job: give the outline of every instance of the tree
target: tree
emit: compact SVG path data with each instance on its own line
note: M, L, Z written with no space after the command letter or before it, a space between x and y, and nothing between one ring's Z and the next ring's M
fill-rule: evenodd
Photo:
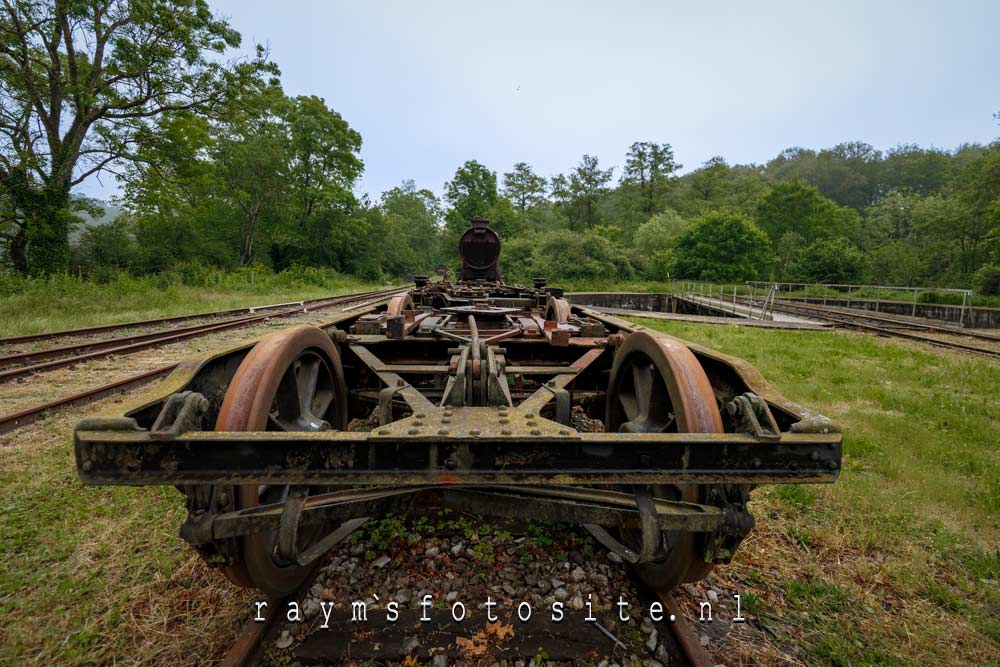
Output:
M297 262L339 267L345 265L349 254L343 250L360 231L349 215L357 205L351 190L363 167L357 155L361 145L360 135L318 97L287 98L276 78L269 81L244 82L227 93L225 107L214 121L185 111L163 117L144 139L137 161L126 172L126 203L140 227L149 227L171 237L181 230L200 244L214 240L211 261L229 263L226 254L244 265L266 256L280 269ZM264 239L268 253L258 253L257 242ZM194 257L203 256L201 247L189 250Z
M347 225L346 217L358 205L351 189L364 168L357 154L361 147L361 136L335 111L327 107L324 99L314 96L298 96L286 104L283 121L287 135L287 154L283 158L288 164L287 196L280 211L271 211L276 223L282 223L274 231L271 252L275 265L283 268L297 261L328 265L334 260L333 254L324 251L328 244L317 244L316 239L330 239L335 227Z
M526 248L530 249L530 263L518 258L502 266L511 276L519 280L525 280L535 276L545 277L551 281L570 280L596 280L603 281L628 279L634 277L634 270L621 247L592 230L582 234L566 230L555 230L537 234L530 243L514 243L513 250L523 253Z
M766 232L773 241L777 241L788 232L796 232L808 243L821 239L836 237L853 237L857 232L860 223L857 214L852 210L840 207L834 202L822 196L817 189L798 180L776 184L757 204L755 217L758 225Z
M672 189L669 198L670 205L683 215L694 217L707 211L724 208L748 214L752 212L758 199L768 190L768 184L760 168L753 165L728 165L722 157L716 156L705 162L702 167L681 178L678 187Z
M693 223L689 220L683 218L673 210L668 209L653 216L646 222L641 225L636 232L634 241L637 252L644 257L649 257L658 252L673 248L682 234L690 228Z
M496 174L475 160L469 160L456 170L455 176L445 184L444 199L451 205L445 215L445 220L442 250L448 263L455 264L458 260L458 243L470 220L478 217L488 219L499 198Z
M560 209L567 219L571 229L586 230L600 223L600 214L599 205L602 198L607 192L607 187L612 178L613 168L605 170L600 169L597 157L586 154L582 157L580 164L567 176L560 174L551 179L552 193L558 202Z
M962 207L962 214L953 221L953 232L960 245L962 273L968 275L975 271L986 257L986 243L993 232L1000 238L1000 141L990 147L989 151L971 162L963 169L957 179L956 192L958 200Z
M697 223L680 237L674 255L674 272L678 277L718 281L731 281L756 279L765 273L772 260L771 244L766 234L745 215L729 211L713 211L702 216Z
M547 179L534 173L530 166L524 162L520 162L514 165L513 171L503 174L503 195L510 200L521 214L526 213L529 208L539 205L545 202Z
M125 271L134 270L140 261L140 250L129 221L126 216L121 216L107 224L102 224L85 229L81 235L80 240L75 249L75 263L78 270L91 278L104 279L111 277L114 271Z
M859 212L865 207L876 201L880 193L879 180L881 153L868 144L861 142L846 142L818 152L797 147L788 149L767 164L766 171L768 177L776 181L801 180L817 188L823 196L831 199L839 205L852 208Z
M253 262L259 221L266 207L280 200L290 190L291 166L289 158L290 142L284 118L289 112L289 102L275 81L257 94L243 95L224 123L220 124L216 130L211 154L222 186L217 193L241 211L243 216L240 232L239 262L242 267Z
M845 238L836 238L816 242L807 247L802 253L796 267L796 279L819 283L846 284L856 283L861 279L865 265L864 255Z
M915 145L901 145L889 150L880 167L879 189L882 196L899 191L908 191L925 195L940 192L956 173L956 163L947 152L935 149L923 149Z
M657 144L653 142L635 142L630 147L626 155L621 184L635 190L640 201L639 208L647 218L661 209L662 198L674 172L682 167L675 162L671 144Z
M440 260L441 251L439 222L441 217L440 203L432 192L426 189L417 190L412 180L382 194L380 207L386 218L390 237L385 240L396 244L391 253L383 253L378 262L389 275L403 275L429 272ZM392 267L391 262L397 263Z
M452 180L445 184L445 199L456 213L466 222L477 216L482 216L496 201L498 197L496 174L475 160L468 160L457 170Z
M972 283L977 292L986 296L996 296L1000 295L1000 265L994 264L985 264L977 270L973 277Z
M136 137L151 119L166 113L185 110L210 111L220 101L227 65L208 54L219 54L240 44L240 36L224 20L213 17L205 0L4 0L0 27L0 188L8 192L19 212L19 241L27 252L14 254L20 272L45 273L65 270L67 265L71 189L89 177L135 155Z

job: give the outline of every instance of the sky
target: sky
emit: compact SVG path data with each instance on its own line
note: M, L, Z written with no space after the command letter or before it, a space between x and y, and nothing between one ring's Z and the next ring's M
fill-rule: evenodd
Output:
M669 143L687 172L718 154L731 163L764 163L789 146L823 148L858 139L883 150L908 142L949 149L966 142L988 142L1000 136L1000 124L993 115L1000 110L1000 1L932 2L912 0L800 2L627 2L546 1L516 2L233 0L208 0L243 36L243 48L248 54L256 43L268 45L288 95L318 94L362 134L365 172L356 190L374 196L409 179L438 193L462 163L474 158L501 175L523 160L545 177L572 169L584 153L596 155L619 176L628 146L637 140ZM116 191L113 178L87 182L81 192L105 198Z

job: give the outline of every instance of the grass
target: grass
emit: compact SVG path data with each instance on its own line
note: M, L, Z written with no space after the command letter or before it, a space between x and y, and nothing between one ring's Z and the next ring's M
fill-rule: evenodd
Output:
M766 610L774 631L810 665L998 664L1000 660L1000 539L1000 364L950 352L941 352L858 334L772 330L635 319L646 326L744 358L754 364L782 394L834 419L845 432L843 473L835 485L766 487L754 493L758 528L723 576L732 576L754 595L754 605Z
M65 418L59 423L46 423L31 440L0 446L0 537L0 664L75 665L121 663L124 655L129 663L197 664L197 656L217 654L238 629L234 619L225 615L242 606L246 594L222 583L216 574L207 571L178 538L176 531L184 513L181 494L171 488L84 487L77 478L68 431L73 423Z
M0 337L175 316L324 297L329 295L376 289L371 283L330 271L302 270L275 273L257 267L234 272L204 271L196 275L171 273L139 278L121 274L102 284L64 275L35 279L0 276Z

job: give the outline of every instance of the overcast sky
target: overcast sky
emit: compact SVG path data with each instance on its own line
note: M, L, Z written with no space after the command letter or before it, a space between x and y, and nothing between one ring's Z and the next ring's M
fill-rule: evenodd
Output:
M809 2L542 2L344 2L292 0L208 0L243 36L245 49L264 42L281 68L287 94L318 94L362 134L365 172L358 191L375 195L407 179L438 192L462 162L475 158L500 174L523 160L545 176L571 169L585 152L594 154L618 176L626 149L634 140L669 142L686 171L719 154L732 163L765 162L790 145L820 148L859 139L883 150L904 142L950 149L964 142L988 142L1000 135L994 113L1000 110L1000 1L849 1ZM92 179L83 191L106 197L113 184L106 177L103 185Z

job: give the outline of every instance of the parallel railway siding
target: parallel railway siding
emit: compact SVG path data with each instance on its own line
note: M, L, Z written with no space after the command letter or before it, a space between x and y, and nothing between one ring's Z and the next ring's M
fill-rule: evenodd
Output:
M70 367L87 360L126 354L163 346L189 339L260 324L270 320L288 317L302 313L304 309L300 306L258 315L247 316L225 321L186 327L184 331L170 330L142 335L139 342L122 345L122 338L99 341L86 341L73 345L64 345L57 348L57 353L64 356L55 360L21 366L5 367L0 363L0 383L33 375L40 372ZM123 393L163 378L175 367L173 363L107 383L96 385L87 389L0 415L0 435L35 422L54 411L68 407L85 405L111 395ZM397 287L385 290L371 291L308 301L310 312L332 307L385 298L399 291ZM67 335L77 339L80 331L91 331L93 327L82 330L55 332L48 340L57 340ZM112 325L102 330L111 332L135 323ZM80 349L89 350L96 346L101 349L72 354ZM220 311L219 314L228 314L233 311ZM204 317L206 313L188 318Z

